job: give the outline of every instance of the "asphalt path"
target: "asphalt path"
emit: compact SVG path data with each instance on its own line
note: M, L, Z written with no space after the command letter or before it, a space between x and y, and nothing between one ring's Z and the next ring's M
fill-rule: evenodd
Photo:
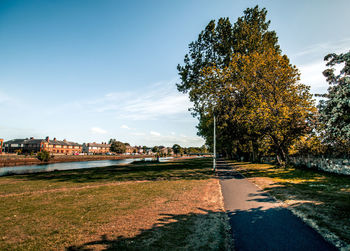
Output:
M235 250L305 250L310 251L315 250L319 251L328 250L337 250L334 246L325 241L323 237L310 227L306 225L303 221L294 215L280 203L246 179L242 175L235 171L223 161L218 161L217 167L217 171L220 181L224 202L225 209L228 215L233 235Z

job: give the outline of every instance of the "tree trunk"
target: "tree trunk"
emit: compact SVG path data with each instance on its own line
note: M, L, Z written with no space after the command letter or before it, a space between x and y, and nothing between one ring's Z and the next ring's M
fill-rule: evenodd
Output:
M252 158L253 156L252 160L254 163L259 162L259 147L257 141L252 141Z
M287 156L286 152L283 148L279 146L276 152L278 165L281 167L285 167L287 162Z

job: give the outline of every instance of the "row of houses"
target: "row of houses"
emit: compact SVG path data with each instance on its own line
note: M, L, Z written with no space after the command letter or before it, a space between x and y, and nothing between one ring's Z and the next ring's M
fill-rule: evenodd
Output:
M0 154L4 152L7 153L36 153L42 151L47 151L53 154L57 154L74 155L83 153L88 154L106 154L110 153L110 147L111 145L105 142L99 143L94 142L81 144L65 140L57 140L56 138L50 139L48 136L44 139L34 139L32 136L31 138L21 139L15 139L4 142L4 140L0 138ZM126 145L126 154L153 154L150 148L138 146L131 147L133 146ZM160 150L161 153L166 154L172 154L172 149L170 148L162 147Z
M64 140L60 141L55 138L52 140L47 137L44 139L34 139L32 136L31 138L21 139L15 139L7 141L2 143L2 152L10 153L14 153L18 152L23 153L29 153L33 152L34 153L39 152L44 150L53 153L69 154L82 153L82 145L77 143L68 141L64 139Z

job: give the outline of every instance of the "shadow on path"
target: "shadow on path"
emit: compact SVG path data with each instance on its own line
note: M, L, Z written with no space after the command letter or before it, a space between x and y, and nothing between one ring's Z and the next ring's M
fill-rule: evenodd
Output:
M280 203L246 179L223 161L219 161L217 173L220 179L225 208L229 218L236 250L319 250L337 250L334 246L325 241L319 234L294 215Z
M279 207L263 210L262 208L258 207L247 210L242 210L228 211L228 215L230 219L234 240L236 250L306 250L310 251L313 250L317 251L328 250L337 250L335 247L328 243L315 231L306 225L299 219L291 213L288 209Z

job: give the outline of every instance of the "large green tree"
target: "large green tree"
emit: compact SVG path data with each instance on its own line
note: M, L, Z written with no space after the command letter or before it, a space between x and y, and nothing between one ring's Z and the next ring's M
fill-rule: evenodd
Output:
M281 164L287 160L288 150L293 141L311 130L309 122L313 119L315 110L314 101L309 91L309 87L299 83L299 72L294 66L290 65L288 58L281 55L272 49L267 49L263 52L256 52L246 55L235 53L228 66L222 69L215 67L209 67L203 70L203 91L200 97L204 104L208 98L208 103L214 102L220 106L219 126L221 133L229 134L229 130L236 129L240 135L234 135L238 138L243 136L257 140L245 147L251 147L254 153L258 153L260 145L268 141Z
M121 154L126 152L126 145L123 143L114 139L110 139L109 143L111 144L110 149L111 152L115 152L116 153Z
M172 147L172 149L175 155L179 155L177 154L183 153L183 150L181 146L177 144L174 144Z
M350 51L342 54L328 54L325 58L326 64L329 68L324 71L323 73L329 84L328 93L321 95L326 99L320 101L319 107L320 116L320 120L326 136L326 141L334 145L341 145L344 153L350 154L350 81ZM343 65L343 67L337 75L336 70L332 67Z
M181 81L181 83L177 84L178 90L185 93L189 93L190 99L195 104L194 113L200 112L200 107L196 107L200 101L196 91L201 88L202 80L201 71L206 67L216 66L217 67L225 67L230 63L231 57L234 53L248 54L255 51L261 52L268 48L272 48L280 52L276 32L267 30L271 22L266 20L267 11L265 8L261 9L257 6L253 8L249 8L244 11L244 16L240 17L233 26L228 18L220 18L217 23L213 20L209 22L205 29L200 33L197 40L189 44L189 53L185 55L184 61L184 65L178 65L178 69Z
M232 25L229 18L220 18L217 23L213 19L199 35L197 40L189 44L189 53L185 55L184 65L178 65L178 69L181 81L177 86L179 91L189 94L190 99L194 104L192 111L194 116L199 117L198 134L204 137L208 145L211 146L213 141L212 132L213 121L211 111L214 105L218 120L218 129L217 134L218 150L227 155L231 155L233 151L238 155L242 155L249 150L251 142L256 142L257 138L252 134L248 136L245 128L240 127L232 121L226 121L227 114L234 112L234 107L231 107L230 100L222 100L218 103L204 102L203 101L203 77L202 72L205 68L214 66L218 68L223 68L228 66L231 60L232 55L236 53L244 54L248 54L256 51L261 52L268 48L271 48L279 52L280 50L276 33L268 30L271 21L266 20L267 10L257 7L249 8L244 11L244 15L238 19L236 23Z
M311 97L306 86L298 84L299 77L297 69L289 63L287 56L282 56L276 33L268 30L270 22L266 20L267 10L257 7L245 9L243 17L242 15L233 26L227 18L220 18L217 24L212 20L200 34L197 41L193 42L189 45L190 52L185 57L184 66L178 66L181 82L178 86L178 90L189 94L190 100L194 103L193 114L199 118L199 135L204 136L208 145L212 145L213 112L217 119L217 134L218 150L228 155L246 156L253 160L257 159L259 153L271 149L279 158L280 162L284 162L287 157L287 148L295 138L307 130L307 122L312 112L312 104Z

